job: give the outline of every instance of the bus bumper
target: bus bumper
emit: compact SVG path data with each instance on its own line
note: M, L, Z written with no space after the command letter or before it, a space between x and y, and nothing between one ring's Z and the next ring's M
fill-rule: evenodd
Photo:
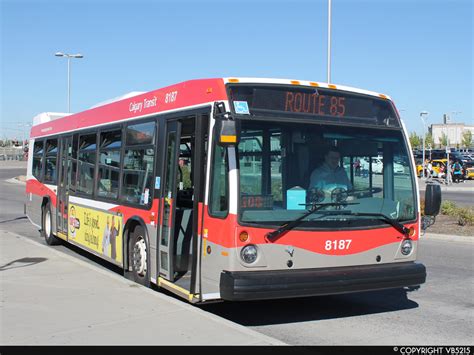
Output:
M418 286L426 281L426 269L423 264L412 262L343 267L293 270L261 271L236 272L222 271L220 279L220 293L222 299L232 301L271 299L327 295L387 289L414 286Z

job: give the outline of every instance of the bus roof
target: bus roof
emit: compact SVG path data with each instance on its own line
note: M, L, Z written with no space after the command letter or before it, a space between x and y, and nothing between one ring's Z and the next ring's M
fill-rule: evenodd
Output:
M265 78L228 77L223 79L225 84L234 83L273 84L296 85L308 86L326 88L339 90L362 94L386 99L391 100L391 99L388 95L358 88L342 85L329 83L304 80L285 79Z
M171 112L186 108L195 108L204 106L215 101L222 101L227 100L225 85L231 83L299 85L328 88L390 99L388 96L374 92L340 85L300 80L263 78L248 78L229 77L225 78L199 79L186 81L159 89L118 100L77 113L53 120L39 123L32 126L30 137L32 138L52 135L61 133L72 132L79 129L104 125L136 118L152 116L160 113Z

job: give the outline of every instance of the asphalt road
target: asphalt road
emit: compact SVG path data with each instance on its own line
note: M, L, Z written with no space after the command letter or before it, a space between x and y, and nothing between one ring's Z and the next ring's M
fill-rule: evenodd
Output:
M442 199L448 201L452 201L456 203L457 205L466 207L469 206L474 207L474 190L473 190L469 192L460 192L442 191Z
M205 310L292 345L368 345L389 345L393 344L416 345L472 345L474 341L474 243L468 242L422 239L419 252L419 258L427 268L428 274L427 283L418 290L407 292L399 290L296 299L237 303L220 303L200 306ZM0 229L8 229L27 237L40 241L38 231L23 215L24 186L5 182L6 179L25 173L23 169L5 169L0 166ZM110 272L121 272L112 266L76 248L61 245L54 248L60 251L92 263L97 263Z

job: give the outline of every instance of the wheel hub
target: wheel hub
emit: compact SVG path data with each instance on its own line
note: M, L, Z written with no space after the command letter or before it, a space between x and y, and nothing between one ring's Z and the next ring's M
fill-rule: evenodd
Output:
M51 233L51 217L49 209L46 213L45 218L45 235L49 237Z
M143 238L139 238L136 242L134 246L133 253L133 265L138 275L143 276L145 276L147 269L147 263L146 244Z

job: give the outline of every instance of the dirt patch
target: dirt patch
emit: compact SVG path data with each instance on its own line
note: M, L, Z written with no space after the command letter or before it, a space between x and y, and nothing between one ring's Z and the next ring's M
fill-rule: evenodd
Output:
M439 214L436 218L435 222L432 226L427 229L427 233L431 233L451 235L467 236L474 237L474 226L469 226L467 225L463 226L459 225L457 217L448 216L448 215Z

